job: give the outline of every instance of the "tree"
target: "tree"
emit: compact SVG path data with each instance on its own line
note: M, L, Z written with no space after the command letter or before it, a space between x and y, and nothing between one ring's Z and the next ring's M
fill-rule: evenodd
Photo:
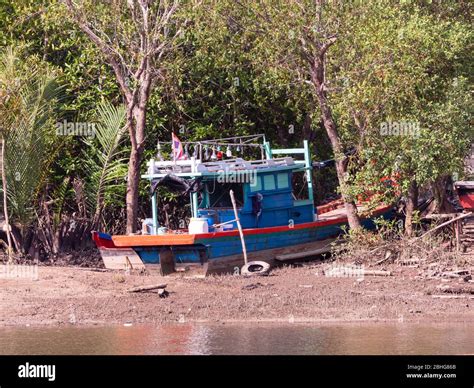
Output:
M305 85L309 85L314 99L314 110L319 112L322 124L329 139L335 160L337 176L349 223L351 229L358 230L361 226L356 205L348 184L348 167L349 161L346 155L347 150L341 137L332 106L329 89L330 79L327 69L328 56L332 47L338 40L340 35L347 32L344 24L350 17L345 5L339 2L327 2L323 0L294 0L282 1L263 1L255 5L245 4L246 8L253 9L254 23L258 32L256 36L259 55L263 60L262 67L275 66L284 69L291 74L294 81Z
M11 231L17 250L26 253L29 247L28 238L31 226L36 218L36 212L39 194L46 184L49 169L57 152L57 138L54 130L55 125L57 98L61 90L56 81L56 74L36 57L26 58L22 57L19 51L12 48L6 48L2 53L2 60L0 64L0 95L3 96L0 107L0 123L5 150L3 157L7 168L5 172L7 195L12 227Z
M168 1L138 0L119 1L111 3L105 2L99 3L84 1L79 6L71 0L63 0L77 25L98 48L106 61L112 68L125 102L127 124L131 146L127 178L126 204L127 208L127 233L134 233L137 226L140 168L144 151L146 135L146 117L148 104L155 81L165 76L165 70L162 63L165 56L172 51L177 39L181 32L176 14L179 4L179 0Z
M452 174L462 169L462 160L473 137L469 124L472 119L472 96L470 92L469 79L472 75L472 32L468 22L463 22L453 15L445 15L443 9L425 7L422 2L392 3L376 3L368 10L358 13L358 18L351 26L352 35L340 40L341 44L334 47L336 57L347 56L347 61L338 61L329 67L337 69L338 77L348 82L338 85L340 92L333 95L336 115L346 141L352 142L357 150L352 184L353 196L363 195L369 186L378 195L372 199L391 201L401 195L405 197L405 230L408 235L412 234L419 193L433 186L440 197L438 185ZM388 176L396 179L396 185L386 185Z

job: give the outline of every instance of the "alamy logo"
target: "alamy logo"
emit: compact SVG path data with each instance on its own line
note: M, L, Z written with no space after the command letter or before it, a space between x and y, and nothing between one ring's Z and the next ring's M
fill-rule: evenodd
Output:
M6 263L7 264L0 265L0 279L8 279L19 278L37 280L38 278L38 265L34 264L35 265L22 265Z
M403 136L420 137L420 122L402 121L388 121L386 122L382 122L380 126L380 134L384 136Z
M56 134L60 136L78 136L95 137L96 131L95 127L95 123L87 122L68 122L66 119L61 122L56 122Z
M24 365L20 365L18 368L18 378L46 378L50 381L55 381L55 365L35 365L31 364L31 366L28 362Z
M324 271L325 277L355 277L360 278L364 277L365 272L363 265L358 265L354 264L350 265L344 265L335 264L328 266Z
M248 171L244 172L236 171L222 171L218 173L217 180L218 183L250 183L250 186L254 187L257 186L257 171Z

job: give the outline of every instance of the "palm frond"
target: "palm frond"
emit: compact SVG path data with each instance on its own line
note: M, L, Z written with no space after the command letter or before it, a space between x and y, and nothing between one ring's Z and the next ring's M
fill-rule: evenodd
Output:
M5 155L6 173L8 184L8 199L11 207L12 219L26 226L34 216L33 208L36 202L37 196L46 181L48 169L56 137L54 130L54 113L56 98L59 94L60 90L52 74L32 68L28 78L22 78L17 75L20 63L14 52L10 49L5 51L0 62L0 86L8 90L9 98L14 101L14 109L4 105L2 111L3 136L5 140ZM14 77L13 81L7 78Z
M123 106L115 107L107 101L99 105L97 111L98 122L95 126L95 138L84 140L88 146L87 150L83 152L84 160L84 168L88 177L88 181L86 185L86 202L89 211L92 215L93 227L98 228L102 212L106 198L124 187L123 177L126 172L126 160L124 152L120 146L123 140L126 131L125 122L126 112Z

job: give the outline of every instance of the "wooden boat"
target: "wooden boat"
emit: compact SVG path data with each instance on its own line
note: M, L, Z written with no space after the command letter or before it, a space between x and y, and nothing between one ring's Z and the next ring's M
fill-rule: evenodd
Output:
M318 207L313 206L312 165L308 142L304 142L304 148L273 150L263 137L262 149L264 156L261 160L247 161L241 158L203 162L203 157L174 161L152 160L148 162L148 173L142 177L150 181L152 188L152 217L140 235L110 235L93 231L93 238L100 251L106 267L111 269L142 268L167 274L177 271L197 270L202 274L226 272L237 272L244 263L241 240L228 192L231 188L236 194L237 210L242 229L249 261L256 260L268 262L272 265L277 262L312 256L329 251L330 245L342 232L348 221L342 202L337 201ZM188 229L168 230L158 225L158 201L156 188L160 185L182 188L183 193L190 194L192 212ZM392 206L381 205L361 219L365 228L374 228L374 217L391 217ZM292 182L294 174L304 174L306 183L306 198L296 199ZM299 161L288 155L302 155L304 159ZM198 144L199 150L197 154L202 155L202 144ZM208 141L211 145L222 144L216 141Z
M459 198L459 201L464 210L474 211L474 181L458 181L454 183L454 186Z

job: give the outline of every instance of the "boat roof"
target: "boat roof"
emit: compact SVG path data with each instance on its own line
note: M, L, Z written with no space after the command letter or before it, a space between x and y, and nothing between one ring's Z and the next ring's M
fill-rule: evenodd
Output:
M474 181L456 181L455 183L454 181L454 186L457 188L465 188L474 189Z
M166 175L171 174L185 178L205 177L214 178L223 174L234 174L239 175L265 173L281 171L305 170L305 162L296 160L290 157L248 161L241 158L223 160L207 162L203 162L199 159L192 158L188 160L170 161L157 161L152 159L147 163L148 171L142 178L151 179L160 178Z

